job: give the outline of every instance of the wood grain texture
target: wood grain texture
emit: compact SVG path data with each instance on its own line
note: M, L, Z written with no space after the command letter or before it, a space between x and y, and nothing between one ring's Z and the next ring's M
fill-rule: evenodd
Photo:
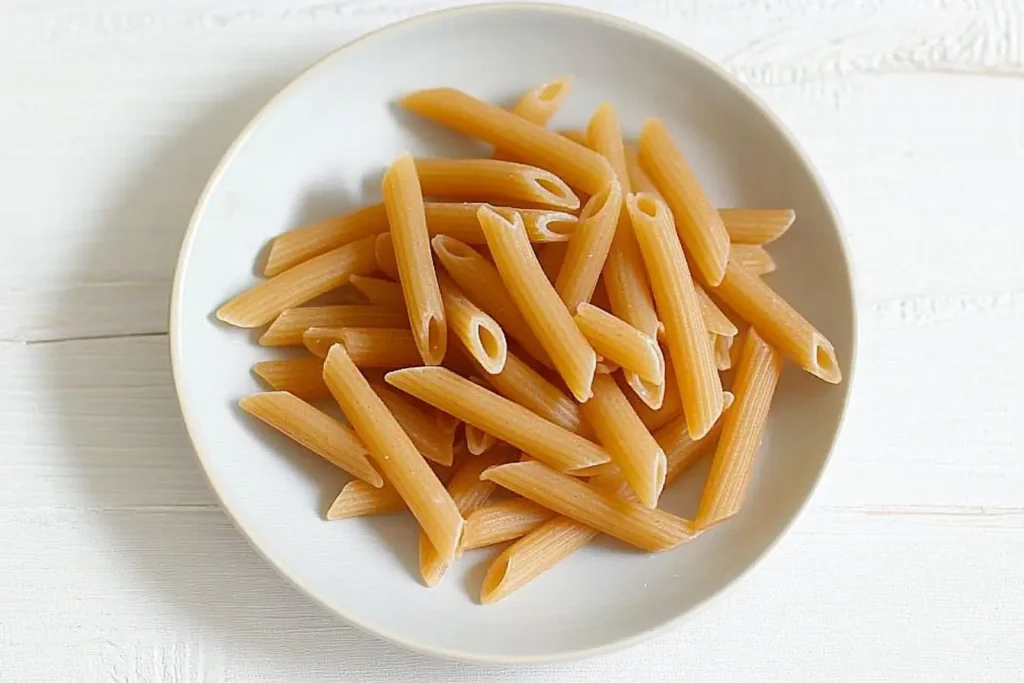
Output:
M0 204L0 373L0 681L236 682L445 680L467 682L622 680L1018 681L1024 666L1024 409L1019 396L1024 367L1018 341L1024 331L1023 200L1014 183L1024 174L1024 4L1018 0L726 0L716 3L663 0L573 2L652 25L726 65L776 111L829 181L858 270L861 328L855 399L833 465L807 511L763 567L693 620L647 644L586 662L511 670L439 662L399 650L345 625L292 589L259 558L220 510L191 454L170 381L165 332L168 289L181 236L205 180L235 135L268 98L306 65L348 39L395 20L448 4L438 0L217 0L168 4L157 0L2 2L0 13L0 168L4 199ZM321 218L338 208L324 197L296 220Z

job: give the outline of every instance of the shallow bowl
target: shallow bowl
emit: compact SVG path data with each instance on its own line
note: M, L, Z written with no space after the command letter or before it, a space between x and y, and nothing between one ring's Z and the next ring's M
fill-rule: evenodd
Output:
M532 5L491 5L429 14L382 29L339 49L298 77L257 115L223 158L200 199L183 244L174 284L170 331L174 375L182 409L197 455L225 509L267 560L300 589L347 620L396 643L436 655L478 661L516 663L590 655L636 642L689 616L755 565L794 519L820 477L839 430L850 386L855 336L853 292L839 226L822 182L784 128L747 90L706 59L653 31L609 17L572 9ZM512 596L493 606L478 605L479 585L493 550L468 552L436 589L424 588L417 575L416 528L407 514L326 523L322 513L345 482L345 475L239 412L237 399L260 388L249 372L254 362L283 354L254 344L252 334L218 324L212 314L227 299L256 282L254 260L272 236L297 225L379 200L380 171L398 154L467 155L481 147L395 108L401 94L426 87L455 86L483 99L508 104L527 88L562 74L574 74L573 92L551 126L580 129L600 101L615 102L627 136L635 136L645 116L664 118L717 207L794 207L799 219L771 249L779 267L768 281L832 340L847 379L832 387L788 365L773 404L769 429L744 508L738 516L683 546L659 555L642 555L612 541L594 542ZM665 494L665 508L691 515L706 469L699 467Z

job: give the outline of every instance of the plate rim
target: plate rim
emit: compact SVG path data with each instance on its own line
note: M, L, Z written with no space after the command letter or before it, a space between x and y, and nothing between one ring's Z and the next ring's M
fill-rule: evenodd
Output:
M369 31L332 50L305 68L261 107L228 147L210 176L197 200L181 242L171 288L168 329L172 376L179 407L193 452L220 506L243 536L269 566L306 597L365 632L404 648L443 659L491 665L527 665L577 660L616 652L663 634L702 612L733 589L764 561L804 514L834 456L835 449L845 429L854 388L859 342L859 323L855 267L840 217L823 178L793 134L756 94L720 65L696 50L652 28L620 17L589 9L546 3L499 2L490 4L445 8L415 15ZM364 43L457 15L509 11L554 13L606 25L658 43L706 69L758 111L795 154L822 199L835 228L841 253L846 266L846 283L850 296L851 345L849 366L844 377L845 391L835 432L818 473L792 515L779 532L752 561L718 591L697 602L689 609L658 624L602 645L539 655L490 655L432 646L379 629L350 614L295 577L267 551L259 540L261 535L237 515L221 492L221 486L212 474L193 427L194 419L184 396L185 390L181 370L181 293L196 231L202 220L208 202L234 158L268 114L314 71Z

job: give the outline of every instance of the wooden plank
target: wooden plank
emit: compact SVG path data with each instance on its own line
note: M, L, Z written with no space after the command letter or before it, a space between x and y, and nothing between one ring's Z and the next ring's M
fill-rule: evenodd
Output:
M754 573L695 620L628 651L582 662L513 669L461 665L408 653L343 624L290 587L263 562L220 512L26 511L0 517L0 539L22 539L0 555L0 575L18 578L3 604L7 633L0 633L6 676L15 681L243 681L254 683L297 681L458 681L676 680L682 670L695 672L698 679L758 683L765 680L1016 680L1021 662L1020 615L1024 602L1016 580L1024 544L1018 509L1015 527L995 528L901 516L869 515L834 509L811 509L780 548ZM572 571L571 561L553 571Z
M26 344L0 344L0 371L5 377L5 388L0 397L0 450L4 451L6 464L0 480L0 509L57 508L113 509L177 506L209 506L216 505L188 442L171 381L166 337Z

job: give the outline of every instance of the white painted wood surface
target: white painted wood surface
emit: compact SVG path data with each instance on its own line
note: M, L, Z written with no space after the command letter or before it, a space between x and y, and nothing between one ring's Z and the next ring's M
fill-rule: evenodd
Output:
M823 173L842 212L857 268L862 334L854 404L833 465L808 511L764 565L724 599L673 633L622 653L584 662L511 670L438 662L394 648L347 626L301 596L266 566L220 511L189 451L169 377L165 312L174 259L193 203L222 152L256 109L305 65L364 31L445 4L435 0L4 0L0 5L0 498L0 682L437 681L1020 681L1024 676L1024 321L1024 3L1019 0L601 0L581 3L656 27L720 61L757 91L794 131Z

